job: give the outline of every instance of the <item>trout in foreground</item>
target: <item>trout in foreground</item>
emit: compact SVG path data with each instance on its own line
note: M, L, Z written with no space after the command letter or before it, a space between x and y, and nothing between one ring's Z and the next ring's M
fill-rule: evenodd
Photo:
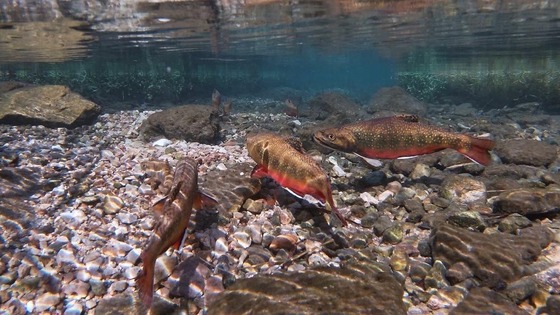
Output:
M271 134L263 133L247 137L247 147L249 155L257 164L251 175L255 177L269 176L277 182L283 187L298 197L302 198L306 195L309 195L324 203L328 204L331 210L345 226L347 224L346 220L337 209L332 196L330 181L328 177L316 161L309 156L303 153L301 142L294 138L286 138Z
M184 158L176 167L171 187L167 196L154 204L153 208L158 216L158 220L154 227L154 232L148 241L146 246L139 258L143 263L143 271L137 279L137 284L141 301L148 308L151 306L153 298L154 274L155 263L157 258L173 245L175 249L178 249L186 231L193 208L200 209L203 203L214 204L217 202L209 196L205 195L198 190L198 168L199 162L189 158Z
M472 137L464 134L452 133L436 127L418 122L418 117L413 115L400 115L369 120L350 124L335 128L331 128L319 131L314 134L314 140L321 145L343 152L356 154L366 159L370 158L391 159L408 157L431 153L448 148L456 150L475 162L484 165L490 164L491 158L489 151L494 147L494 140Z

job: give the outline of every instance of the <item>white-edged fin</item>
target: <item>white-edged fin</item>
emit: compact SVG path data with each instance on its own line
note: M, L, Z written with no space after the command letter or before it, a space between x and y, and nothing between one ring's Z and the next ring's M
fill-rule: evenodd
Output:
M356 155L363 159L364 161L374 167L381 167L383 164L380 160L376 159L368 158L356 153Z
M415 156L405 156L399 157L396 159L410 159L418 157L418 155L413 155Z
M306 201L312 204L318 204L323 207L324 205L325 207L325 203L324 203L312 196L308 194L302 195L295 192L288 188L283 187L285 188L284 189L293 195Z

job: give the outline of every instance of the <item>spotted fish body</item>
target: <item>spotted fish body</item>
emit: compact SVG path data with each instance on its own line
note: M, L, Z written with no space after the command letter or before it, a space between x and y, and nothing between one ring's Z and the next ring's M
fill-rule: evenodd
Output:
M178 249L185 233L191 216L193 207L200 209L203 198L210 198L202 194L198 189L198 162L189 158L185 158L176 166L170 191L167 196L156 203L153 208L159 214L158 219L154 227L154 231L143 251L140 256L143 263L143 271L137 280L137 284L141 300L146 307L150 307L153 299L154 273L156 259L170 247L173 246Z
M483 165L489 164L491 160L490 151L494 146L494 141L446 131L436 127L418 122L418 117L413 115L402 115L368 120L350 124L335 128L331 128L319 131L314 134L314 139L317 143L342 152L353 153L365 158L391 159L414 156L436 152L448 148L454 149L476 162Z
M300 197L309 195L328 205L333 212L341 221L345 225L347 224L345 219L339 212L333 200L330 182L329 178L316 161L304 153L301 144L297 139L281 137L273 134L263 133L247 137L247 147L249 155L257 164L252 174L253 177L258 177L269 176L277 182L283 187Z

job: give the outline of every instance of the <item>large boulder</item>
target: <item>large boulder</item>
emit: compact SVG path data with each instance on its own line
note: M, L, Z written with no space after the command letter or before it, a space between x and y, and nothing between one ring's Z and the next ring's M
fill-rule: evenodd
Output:
M320 120L340 125L346 123L354 122L363 118L367 115L364 110L360 105L344 94L336 92L326 92L315 97L308 102L310 111L310 118L316 120Z
M388 111L390 112L401 113L416 114L422 116L426 115L427 109L426 104L420 101L413 96L407 93L403 88L395 86L396 87L389 87L381 88L373 97L367 109L368 113L384 112Z
M511 164L541 166L547 166L553 162L558 158L558 150L556 146L535 140L523 139L512 139L510 140L498 141L493 151L501 158L504 163Z
M101 112L101 108L96 104L71 91L68 87L59 85L31 86L20 86L12 84L4 84L4 93L0 93L0 123L22 125L20 124L43 125L49 127L76 127L91 122Z
M213 144L217 142L219 138L219 113L212 106L204 105L183 105L158 112L151 115L146 119L140 127L140 132L147 141L163 137L169 139L179 139L191 142L197 142L207 144Z

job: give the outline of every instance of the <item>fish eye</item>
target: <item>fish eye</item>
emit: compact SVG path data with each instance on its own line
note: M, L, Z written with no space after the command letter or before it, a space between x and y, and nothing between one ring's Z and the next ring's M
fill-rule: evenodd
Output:
M330 140L335 140L335 138L334 134L327 134L327 138Z

